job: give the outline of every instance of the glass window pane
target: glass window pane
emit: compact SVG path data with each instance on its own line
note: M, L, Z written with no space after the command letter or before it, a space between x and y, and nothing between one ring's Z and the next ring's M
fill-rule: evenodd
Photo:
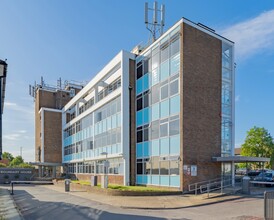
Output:
M149 93L146 93L144 96L144 108L148 107L149 105Z
M143 174L143 163L137 163L137 174Z
M165 43L165 44L161 46L161 62L163 62L167 60L169 55L168 53L169 49L168 42Z
M176 114L180 112L180 97L178 94L177 96L173 96L175 97L170 98L170 115Z
M159 137L159 120L155 121L154 120L151 124L151 139L158 139Z
M163 137L168 136L168 123L164 123L166 124L161 124L160 127L160 137Z
M161 88L161 100L166 99L168 96L168 84L162 87Z
M169 173L169 161L160 161L160 175L168 175Z
M172 56L178 53L179 53L180 48L179 41L179 37L178 39L172 42L171 43L171 47L170 45L171 50L170 48L171 53L170 56Z
M166 61L165 62L161 64L161 73L160 80L163 81L169 77L169 64L168 60Z
M169 100L166 100L160 103L160 114L161 118L168 117L169 115Z
M141 130L142 131L137 131L137 143L139 143L143 141L143 131Z
M156 175L159 174L159 157L152 157L151 162L152 170L151 174L152 172L152 175Z
M170 137L170 154L176 155L180 155L180 136L178 135L176 136L174 136Z
M144 74L147 74L149 72L148 68L149 66L148 65L149 61L148 60L144 60Z
M156 85L152 87L151 96L151 104L155 104L155 103L159 102L159 85Z
M169 126L169 134L170 136L174 135L179 134L179 118L178 120L172 121L170 121Z
M149 89L149 74L147 74L143 76L143 91L145 91Z
M143 130L143 141L148 141L149 139L149 129L147 128Z
M177 94L179 89L179 84L178 86L179 82L178 84L179 80L176 80L170 83L170 96Z
M170 75L171 75L175 74L179 72L180 64L180 54L178 54L176 55L172 57L171 56L170 63Z
M170 161L170 175L179 175L179 162L177 161Z
M154 139L151 143L151 152L152 156L159 156L159 139L155 140Z
M142 97L138 99L137 100L137 111L141 110L143 107L143 101Z
M151 82L152 80L151 84L152 82L152 86L158 83L159 81L159 68L158 67L152 70L152 75L151 78L152 76Z
M160 155L168 155L169 153L169 138L162 138L164 139L160 139Z
M144 66L140 65L141 66L137 67L137 79L141 78L143 75L143 71L142 67Z
M152 105L152 113L151 118L152 116L152 121L159 119L159 103Z

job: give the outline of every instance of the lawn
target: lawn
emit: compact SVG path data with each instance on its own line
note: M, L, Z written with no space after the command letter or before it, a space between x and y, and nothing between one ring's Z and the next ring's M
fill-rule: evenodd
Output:
M142 186L125 186L113 184L109 184L108 187L108 189L111 189L125 191L131 191L148 192L167 192L171 190L165 189L152 187ZM72 180L73 183L78 183L84 185L90 185L90 182L88 181ZM96 186L100 188L102 186L99 184Z

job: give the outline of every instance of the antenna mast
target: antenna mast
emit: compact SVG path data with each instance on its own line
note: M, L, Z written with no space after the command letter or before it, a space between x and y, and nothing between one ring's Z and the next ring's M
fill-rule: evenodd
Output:
M160 9L158 9L158 4L156 0L153 5L153 8L149 8L148 6L148 2L145 3L145 16L144 20L145 20L146 27L150 32L151 34L148 40L154 42L155 41L157 37L157 33L159 33L159 37L163 34L163 30L165 23L165 5L162 4ZM153 11L153 13L152 22L149 22L149 11ZM160 12L160 24L158 21L158 12Z

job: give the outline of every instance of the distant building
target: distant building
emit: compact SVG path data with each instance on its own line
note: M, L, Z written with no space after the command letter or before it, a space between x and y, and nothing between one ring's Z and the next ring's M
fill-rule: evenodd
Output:
M235 156L240 156L241 154L241 148L235 148L234 151Z
M179 188L184 191L188 189L188 185L197 182L216 178L232 170L231 163L223 163L213 162L212 157L234 156L234 43L227 39L217 34L211 29L183 18L163 34L160 38L144 49L137 48L137 53L122 51L111 60L75 97L66 104L62 110L63 152L63 162L68 169L67 171L76 175L78 179L90 179L90 176L108 173L110 183L150 185Z
M7 73L7 69L8 63L7 65L6 61L0 60L0 104L1 102L0 111L0 161L2 158L2 139L2 116L4 108L5 95L6 81Z
M30 87L30 94L34 97L35 103L35 159L36 165L41 165L40 168L44 166L51 170L54 166L54 173L57 165L62 166L62 109L69 100L83 88L83 86L76 84L68 83L64 86L56 86L46 85L42 78L41 84L37 84L33 87Z

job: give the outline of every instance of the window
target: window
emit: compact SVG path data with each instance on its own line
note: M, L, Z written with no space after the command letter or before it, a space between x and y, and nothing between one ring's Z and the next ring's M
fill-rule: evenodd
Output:
M171 121L169 123L169 134L170 136L179 134L179 119L175 119L177 120Z
M159 175L159 157L152 157L152 159L150 160L152 160L151 164L152 168L152 170L151 174L154 175Z
M137 159L137 176L139 173L139 175L143 174L143 166L142 159Z
M168 175L169 173L169 161L165 160L167 161L160 161L160 175Z
M146 92L144 94L144 101L143 105L144 103L144 108L148 107L149 105L149 94L150 93Z
M159 120L155 120L157 121L153 121L151 124L151 139L158 139L159 137Z
M138 131L137 132L137 143L139 143L143 141L143 132L144 131L140 130Z
M151 96L151 104L155 104L155 103L159 102L159 85L156 85L152 87Z
M178 79L170 83L170 96L174 95L178 93L179 85L178 86L179 82Z
M166 99L168 96L168 84L164 85L166 86L161 87L161 100Z
M179 53L180 48L179 39L179 38L176 39L172 41L174 42L171 42L171 44L170 49L171 47L170 53L171 51L170 57L174 56L175 54Z
M163 123L165 124L161 124L160 127L160 137L163 137L168 136L168 123Z
M143 66L141 65L137 67L137 79L141 78L143 75Z
M143 98L142 97L138 99L137 100L137 111L141 110L143 107Z

